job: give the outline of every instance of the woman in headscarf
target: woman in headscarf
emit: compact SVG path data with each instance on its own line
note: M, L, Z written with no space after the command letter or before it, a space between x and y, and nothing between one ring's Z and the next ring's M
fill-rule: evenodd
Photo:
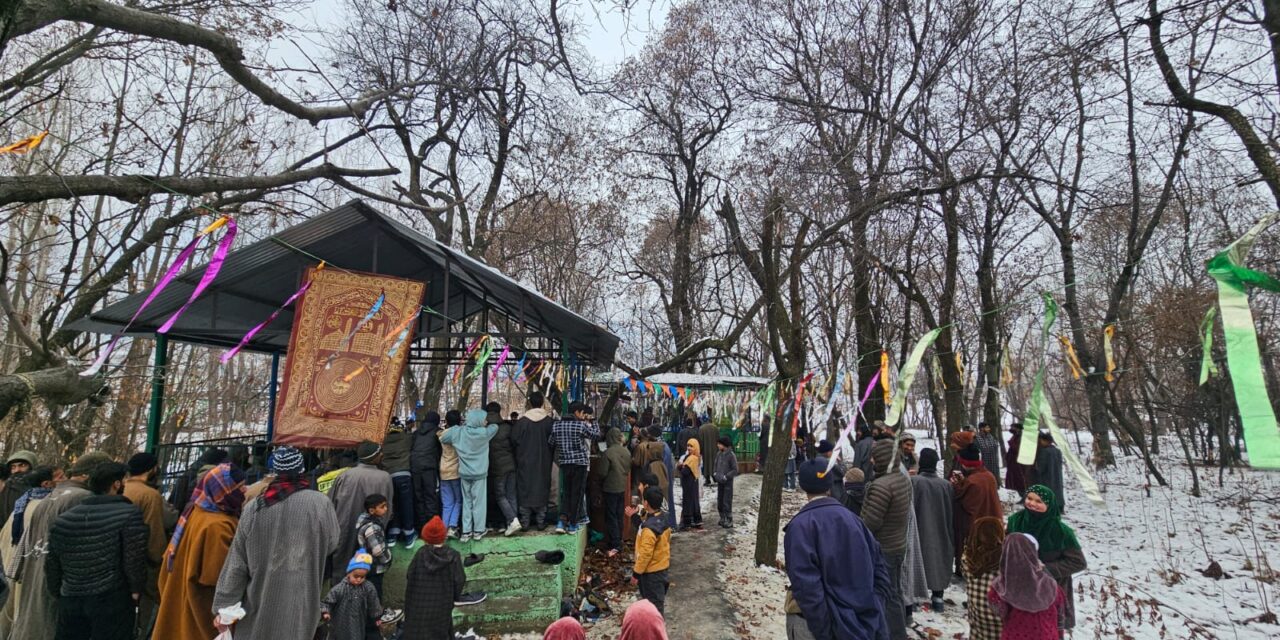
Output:
M1065 593L1066 601L1064 614L1061 618L1061 629L1068 630L1074 628L1075 618L1072 582L1072 575L1086 569L1087 562L1074 531L1061 520L1061 503L1058 496L1045 485L1033 485L1028 488L1024 503L1024 509L1009 517L1007 530L1009 534L1026 533L1033 537L1038 544L1038 558Z
M543 635L543 640L585 640L586 637L584 628L578 621L571 617L566 616L559 619L548 626Z
M668 640L663 616L652 603L644 599L640 599L626 609L622 624L621 633L618 640Z
M1001 638L1012 640L1056 640L1062 636L1058 624L1066 599L1063 590L1038 560L1035 540L1026 534L1011 534L1006 538L1002 552L1000 573L992 583L987 597L1003 621Z
M1005 535L1003 522L999 518L983 517L974 522L963 552L963 561L966 597L969 604L967 611L971 640L1000 640L1002 620L986 598L992 583L999 571Z
M695 437L686 440L686 453L680 458L678 469L681 485L681 494L682 508L680 526L680 530L684 531L692 528L701 529L703 525L700 506L699 483L701 472L701 461L699 440Z
M210 639L217 635L211 613L215 588L237 527L245 495L245 477L242 471L225 462L215 467L198 480L191 500L183 512L163 557L159 581L161 598L153 637L158 638Z

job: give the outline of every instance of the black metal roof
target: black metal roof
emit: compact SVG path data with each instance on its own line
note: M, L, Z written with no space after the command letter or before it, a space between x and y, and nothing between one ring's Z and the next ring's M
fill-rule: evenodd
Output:
M230 253L217 278L180 318L168 335L172 340L226 347L234 346L252 327L261 322L300 286L303 270L321 258L334 267L426 281L425 305L456 322L490 309L512 320L510 337L522 342L531 338L546 346L549 342L590 363L609 365L621 340L611 332L521 284L493 268L383 215L359 199L353 201ZM189 297L204 270L203 264L180 275L153 302L127 333L131 335L150 335ZM119 332L142 303L149 291L135 293L90 315L70 322L67 328L98 333ZM253 352L287 352L294 311L288 308L244 348ZM423 313L419 318L415 341L439 335L471 336L437 314Z

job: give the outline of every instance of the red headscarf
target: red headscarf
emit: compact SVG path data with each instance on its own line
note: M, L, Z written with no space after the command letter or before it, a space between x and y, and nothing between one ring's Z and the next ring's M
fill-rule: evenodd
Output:
M633 604L625 611L619 640L668 640L663 617L649 600L640 599Z
M578 621L571 617L562 617L545 629L543 640L585 640L586 637L584 629Z

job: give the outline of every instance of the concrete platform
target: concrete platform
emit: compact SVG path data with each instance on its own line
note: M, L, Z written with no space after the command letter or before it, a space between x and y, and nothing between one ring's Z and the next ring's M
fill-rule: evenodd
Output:
M585 528L574 535L558 535L549 528L546 532L522 533L508 538L491 534L482 540L463 543L450 539L447 544L465 556L471 553L484 554L484 561L466 569L469 591L483 591L489 597L484 604L454 609L455 628L463 630L473 628L483 635L500 633L539 632L559 617L561 599L572 594L577 585L587 538ZM411 551L399 546L393 549L393 562L384 579L384 606L404 608L406 571L421 542ZM557 566L542 564L533 557L540 550L559 550L565 554L565 561Z

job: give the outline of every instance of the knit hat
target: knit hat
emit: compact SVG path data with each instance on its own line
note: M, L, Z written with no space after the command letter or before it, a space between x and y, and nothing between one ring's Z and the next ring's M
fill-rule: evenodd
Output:
M129 474L134 476L144 474L156 467L158 463L157 457L151 453L145 452L141 452L132 456L127 463Z
M446 538L447 530L441 518L437 515L424 525L421 531L421 537L425 543L435 545L443 544Z
M829 453L833 451L834 447L828 440L823 439L819 443L817 447L817 453L822 454Z
M861 469L856 467L848 470L844 477L844 483L859 483L865 481L865 475Z
M937 451L931 448L924 448L919 455L919 471L936 471L937 465L939 461L939 456Z
M726 447L726 448L733 449L733 444L732 439L726 436L718 439L718 443Z
M269 464L269 468L277 473L301 473L306 468L302 454L298 449L288 446L281 446L272 453Z
M382 451L381 445L368 440L364 440L359 443L356 451L359 462L368 462L377 457Z
M808 494L824 494L829 492L832 486L832 479L825 476L828 461L815 459L806 461L801 465L798 472L800 488Z
M363 548L359 548L349 562L347 566L347 573L360 569L368 571L372 568L373 557Z
M16 461L25 462L30 466L34 467L38 465L38 457L32 452L25 450L19 450L10 456L6 462L6 466Z
M915 437L909 433L904 432L899 439L899 443L912 442L916 442Z
M93 451L85 454L76 459L67 471L67 475L70 477L90 475L101 463L113 461L107 453L97 451Z
M962 431L951 434L949 440L949 444L953 447L962 450L966 449L973 443L975 436L974 432Z
M967 469L980 469L983 465L980 459L980 453L976 446L972 445L958 452L957 461L962 468Z

